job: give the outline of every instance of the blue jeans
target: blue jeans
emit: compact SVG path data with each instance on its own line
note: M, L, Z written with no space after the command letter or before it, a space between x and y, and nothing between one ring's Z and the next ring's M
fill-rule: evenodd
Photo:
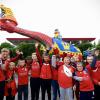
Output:
M60 100L70 100L74 100L73 95L73 91L72 87L68 88L64 88L60 87ZM68 99L65 99L65 94L67 98Z
M60 93L58 81L54 80L52 80L52 84L53 92L53 100L57 100L57 92L60 98Z
M18 88L18 100L22 100L22 95L24 98L24 100L28 100L28 85L19 85Z

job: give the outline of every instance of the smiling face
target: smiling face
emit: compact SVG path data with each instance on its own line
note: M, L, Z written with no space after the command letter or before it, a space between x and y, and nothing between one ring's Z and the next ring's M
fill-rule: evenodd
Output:
M10 62L9 67L10 70L13 70L15 67L15 63L14 62Z
M70 58L69 57L65 57L64 59L64 63L65 65L69 65L70 63Z
M8 59L9 55L9 50L5 48L4 47L1 51L1 56L3 60L4 60Z
M32 57L33 61L37 61L38 60L36 54L34 53L33 52Z
M45 62L49 62L49 60L50 60L48 55L44 55L43 58Z
M19 66L24 67L25 65L25 60L19 60L18 63Z
M93 56L87 56L87 61L90 65L91 64L93 60Z
M78 63L77 64L77 70L79 71L83 71L83 67L81 62L80 62Z
M75 62L79 62L79 57L78 56L74 56L74 58Z

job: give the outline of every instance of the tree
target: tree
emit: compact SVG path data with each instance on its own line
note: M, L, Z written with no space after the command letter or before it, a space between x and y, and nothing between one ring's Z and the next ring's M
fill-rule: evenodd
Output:
M77 45L78 47L81 51L83 54L83 51L87 51L85 50L90 49L94 46L89 42L82 42L81 44Z
M100 50L100 40L96 46L96 48Z
M34 43L29 43L23 42L19 44L18 44L16 48L17 49L23 52L23 57L26 58L27 56L31 56L32 53L35 52L35 47Z
M5 48L7 48L10 49L15 47L9 43L5 42L0 45L0 49Z
M93 46L93 48L96 48L96 43L94 41Z

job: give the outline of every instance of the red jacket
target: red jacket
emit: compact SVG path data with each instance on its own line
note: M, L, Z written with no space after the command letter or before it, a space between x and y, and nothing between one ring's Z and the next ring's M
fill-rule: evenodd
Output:
M54 68L52 68L52 80L58 80L58 69Z
M83 77L84 79L83 80L79 82L80 86L80 91L93 91L94 89L94 87L93 82L89 74L87 73L89 72L83 71L79 72L78 70L76 73L76 75L79 77Z
M6 66L4 71L4 69L2 69L1 65L0 68L0 82L3 81L5 81L5 79L6 67L8 67L9 64L7 60L4 60L0 59L2 60L2 64L4 64Z
M40 67L42 67L43 63L42 64L42 59L40 54L38 48L36 48L36 54L39 61Z
M100 76L99 78L100 74L100 61L97 61L95 67L95 69L93 69L89 66L91 65L87 65L86 67L89 71L95 85L98 85L98 82L100 82Z
M5 80L5 71L3 70L2 69L0 65L0 82ZM9 62L14 62L15 61L21 56L19 55L16 56L16 57L9 59ZM8 62L7 60L4 60L1 59L3 64L6 64L6 61Z
M63 62L61 62L57 61L56 64L57 68L52 68L52 79L54 80L58 80L58 69L62 64L63 66Z
M32 63L31 72L31 77L35 78L39 78L40 76L40 66L38 62L34 62Z
M18 75L18 85L27 85L28 83L28 71L29 73L28 67L22 67L18 66L18 69L17 67L16 71Z
M100 60L98 63L97 61L96 69L94 70L92 70L92 77L95 85L98 85L98 82L100 82Z
M42 62L42 59L39 52L38 48L36 48L36 54L38 58L41 69L40 76L40 78L45 79L51 79L52 77L51 67L49 63L47 64Z
M4 72L0 67L0 82L5 80L5 77Z
M10 62L14 62L18 60L20 56L20 54L17 54L14 58L10 58Z
M62 61L57 61L56 63L58 68L64 64L64 62Z
M61 68L58 69L58 82L60 87L64 88L68 88L73 86L73 81L72 77L68 77L64 72L64 70L63 65L59 67ZM74 68L71 66L70 65L69 70L73 73L74 72Z
M40 78L45 79L51 79L52 77L51 67L49 63L48 64L44 63L43 64L41 70Z
M11 92L12 96L15 96L17 92L16 83L14 77L14 70L7 70L6 73L6 80L11 79L11 81L7 82L9 81L6 82L5 87L5 96L6 96L10 95L8 93L8 89L11 88L13 90Z
M87 63L86 68L87 69L90 76L91 76L92 72L92 69L89 63L88 65Z

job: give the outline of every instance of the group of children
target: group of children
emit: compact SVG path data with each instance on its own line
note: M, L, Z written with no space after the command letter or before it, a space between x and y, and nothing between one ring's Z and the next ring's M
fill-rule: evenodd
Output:
M100 100L100 94L99 96L100 90L100 76L99 78L100 72L100 61L97 61L97 57L99 54L99 50L95 50L95 51L94 55L91 55L87 56L87 60L86 60L85 64L83 64L83 60L78 58L78 56L76 57L67 56L67 55L64 57L63 58L58 55L56 55L54 54L50 59L50 55L49 57L48 52L45 52L41 58L38 48L39 43L36 43L35 46L36 52L32 53L32 62L28 63L25 59L20 59L21 52L17 51L17 56L14 58L7 58L9 55L9 50L5 48L4 47L1 51L0 64L0 100L3 100L4 96L6 96L6 100L15 100L16 93L18 92L18 100L22 100L22 97L24 97L24 100L28 100L28 91L29 75L30 77L31 99L32 100L39 100L40 87L41 89L41 100L45 100L45 95L47 91L48 99L49 100L51 100L51 87L52 85L53 96L53 100L57 100L58 97L61 100ZM18 78L18 86L16 85L15 74L17 74ZM14 61L17 61L17 64L14 63Z

